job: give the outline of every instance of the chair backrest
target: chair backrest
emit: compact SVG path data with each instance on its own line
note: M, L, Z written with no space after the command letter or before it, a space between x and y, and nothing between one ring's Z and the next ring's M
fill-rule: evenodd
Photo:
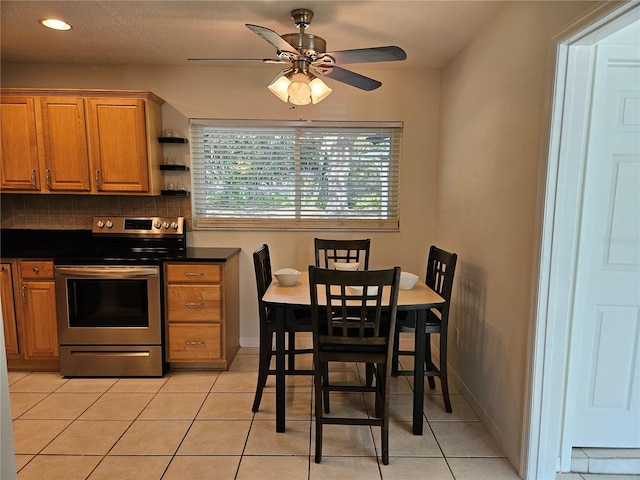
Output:
M315 254L315 266L322 268L333 268L333 263L337 261L340 262L361 262L360 270L368 270L369 264L370 239L343 240L325 239L314 238Z
M400 273L400 266L385 270L345 271L326 269L309 266L309 278L314 336L314 348L321 349L329 344L341 349L351 346L356 347L353 353L357 355L357 346L379 346L382 354L391 354L389 343L395 330L395 326Z
M263 303L262 298L272 281L272 270L268 245L264 244L253 253L253 257L257 289L259 312L261 322L266 322L268 314L267 310Z
M448 313L449 308L457 259L457 254L448 252L432 245L430 249L427 267L425 283L432 289L438 293L445 301L442 307L438 309L444 314Z

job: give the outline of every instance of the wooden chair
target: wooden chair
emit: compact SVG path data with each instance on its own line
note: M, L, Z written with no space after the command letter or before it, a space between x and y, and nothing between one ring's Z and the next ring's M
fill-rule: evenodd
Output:
M262 299L273 278L269 250L267 245L263 244L253 253L253 257L256 280L259 313L260 329L259 368L257 385L252 409L253 413L259 410L262 395L268 376L277 373L270 366L274 350L273 339L275 332L275 323L274 312L265 305ZM288 357L288 367L285 372L288 375L311 375L315 372L309 369L296 369L295 364L295 356L299 354L312 354L314 349L295 349L295 332L312 332L310 310L294 310L294 319L284 326L288 334L288 347L285 352Z
M370 239L344 240L324 239L314 238L315 256L315 266L322 268L333 268L333 263L337 261L340 262L360 262L360 270L367 270L369 266Z
M348 263L355 262L360 262L359 270L368 270L369 266L370 243L370 239L341 240L333 239L326 239L314 238L315 262L315 266L321 268L333 268L334 262L344 262ZM372 385L373 377L373 366L367 365L366 375L368 387Z
M382 460L384 464L389 464L389 409L390 391L388 379L390 373L400 271L400 267L386 270L340 271L309 266L309 277L313 331L316 438L315 443L315 462L320 463L322 456L323 429L325 424L370 425L381 427L382 447ZM329 401L330 392L375 392L375 413L359 417L348 417L326 416L330 411ZM359 382L351 384L332 384L328 375L328 363L333 361L370 364L374 366L375 385L367 386ZM352 316L355 308L360 314L356 317ZM385 298L389 299L387 306L382 304Z
M429 387L433 389L435 385L434 376L440 378L444 403L446 412L451 413L452 411L449 395L447 368L447 351L448 321L452 288L457 258L457 254L445 251L431 245L427 266L425 283L445 299L445 303L440 307L431 309L427 314L425 329L425 374L428 378ZM392 376L403 375L413 375L413 371L398 371L398 355L404 355L415 356L415 352L408 350L399 350L399 337L401 332L412 332L417 335L421 333L415 331L415 312L410 317L404 312L399 312L396 324L396 334L394 339L392 369ZM433 332L440 334L439 349L439 369L433 364L430 336Z

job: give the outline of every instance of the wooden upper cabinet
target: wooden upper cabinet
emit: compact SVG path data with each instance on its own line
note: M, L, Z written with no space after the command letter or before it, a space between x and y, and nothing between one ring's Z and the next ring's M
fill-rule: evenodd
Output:
M149 192L149 170L144 101L135 99L88 98L90 144L96 190L104 192Z
M162 187L162 173L159 169L163 150L157 139L162 131L161 106L165 101L149 92L135 91L29 89L1 89L2 101L0 190L24 193L77 193L159 195Z
M66 192L70 191L89 192L91 188L85 114L85 102L84 98L64 97L42 97L40 101L42 117L42 131L44 144L45 176L45 183L48 190L55 192Z
M8 191L41 191L38 145L36 123L36 108L37 100L32 97L22 96L8 97L2 96L0 107L0 189Z

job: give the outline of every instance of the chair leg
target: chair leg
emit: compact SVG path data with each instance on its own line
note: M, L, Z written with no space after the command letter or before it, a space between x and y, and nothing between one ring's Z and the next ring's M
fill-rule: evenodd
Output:
M396 378L398 375L399 353L398 355L399 349L399 337L400 333L397 328L393 340L393 350L392 357L391 376Z
M382 419L381 431L382 449L382 461L384 465L389 465L389 395L387 395L388 389L386 373L387 371L387 365L378 365L377 371L384 367L384 372L379 374L377 381L379 380L380 387L377 392L380 396L380 416Z
M383 418L385 406L384 403L384 394L386 386L385 385L386 380L381 372L381 367L385 367L387 366L376 365L376 379L375 402L375 407L374 409L376 418Z
M431 342L431 338L428 332L425 339L425 367L427 372L435 372L435 365L433 364L432 357ZM432 374L428 378L428 384L430 389L435 389L435 380Z
M324 382L323 377L324 373L319 372L317 368L314 377L315 411L315 420L316 418L315 426L316 430L315 441L315 462L320 464L322 456L323 421L323 384Z
M440 334L440 378L443 397L446 413L452 413L452 409L449 394L448 384L447 363L447 332L445 328Z
M329 375L328 362L323 362L321 366L321 386L328 385L329 383ZM323 395L324 411L328 415L330 412L330 404L329 391L322 388L321 387L322 397Z
M366 386L370 388L373 384L373 379L375 370L376 370L374 365L367 362L366 367Z
M254 412L258 412L264 388L265 387L272 355L272 335L270 334L261 339L261 342L259 356L259 369L256 390L252 410Z
M381 427L382 445L382 461L384 465L389 465L389 428L388 413L386 413L385 416L386 417Z
M288 369L293 372L295 369L295 331L288 331Z

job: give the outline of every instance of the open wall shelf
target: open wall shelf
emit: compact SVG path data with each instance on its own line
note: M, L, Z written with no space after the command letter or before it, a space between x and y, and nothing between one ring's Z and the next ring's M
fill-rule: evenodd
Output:
M160 165L160 170L167 171L185 171L183 172L189 171L189 167L185 165Z
M177 196L188 197L190 192L185 190L161 190L161 195L164 196Z

